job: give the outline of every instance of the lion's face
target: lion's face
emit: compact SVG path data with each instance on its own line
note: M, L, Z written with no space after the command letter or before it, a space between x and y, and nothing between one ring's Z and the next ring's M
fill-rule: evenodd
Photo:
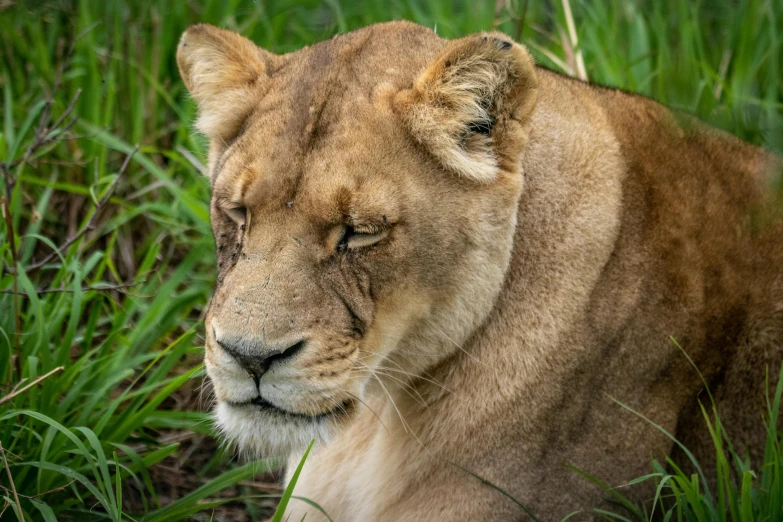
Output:
M192 27L183 36L177 58L186 84L201 108L199 127L210 139L210 167L213 184L211 213L218 254L218 283L206 321L206 365L218 399L217 420L224 433L244 449L279 455L308 443L311 438L326 438L354 416L371 394L389 394L452 355L487 316L500 289L511 252L518 200L523 183L517 167L526 136L524 127L535 102L535 78L527 53L497 36L475 36L448 44L421 27L398 23L370 28L284 56L272 56L238 35L207 26Z

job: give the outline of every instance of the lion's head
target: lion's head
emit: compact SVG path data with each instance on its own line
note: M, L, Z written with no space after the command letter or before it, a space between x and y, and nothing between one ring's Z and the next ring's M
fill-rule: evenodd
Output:
M536 76L529 53L502 34L480 34L449 42L414 24L397 22L369 27L280 57L263 50L239 35L207 25L193 26L184 33L176 56L184 82L201 109L196 127L210 140L211 214L217 248L218 282L206 321L206 365L218 399L217 422L225 434L242 448L266 454L283 454L316 438L327 438L362 409L365 396L388 394L447 359L483 323L501 288L510 257L523 178L519 166L536 97Z

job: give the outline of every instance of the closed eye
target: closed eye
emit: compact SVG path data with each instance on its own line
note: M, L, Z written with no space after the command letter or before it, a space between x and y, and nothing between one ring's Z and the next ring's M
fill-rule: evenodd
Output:
M244 225L246 221L247 217L247 211L245 207L233 207L225 210L226 214L239 225Z
M240 203L236 202L222 200L224 201L219 201L219 206L223 213L239 225L246 225L248 216L247 208Z
M389 235L389 229L385 228L377 231L367 232L362 231L350 226L346 226L343 230L342 234L339 239L336 248L339 251L343 251L357 249L371 246L381 241Z

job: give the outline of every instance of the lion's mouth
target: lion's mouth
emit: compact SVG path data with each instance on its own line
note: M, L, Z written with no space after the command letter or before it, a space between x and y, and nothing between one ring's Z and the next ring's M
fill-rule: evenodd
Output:
M319 420L323 418L338 416L347 415L353 407L353 402L348 400L336 405L334 408L325 412L314 414L306 414L297 412L293 412L279 407L259 396L249 401L240 403L234 402L227 403L233 407L242 408L240 407L257 408L282 416L311 420Z

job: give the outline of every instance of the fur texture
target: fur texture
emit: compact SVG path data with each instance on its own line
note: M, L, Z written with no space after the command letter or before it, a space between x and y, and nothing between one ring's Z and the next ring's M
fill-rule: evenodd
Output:
M529 53L502 34L480 34L449 42L418 25L396 22L372 26L284 56L271 55L239 36L202 24L186 31L177 56L183 78L201 108L199 127L210 139L210 169L213 182L212 218L218 253L218 283L207 318L206 366L219 401L215 416L224 435L245 450L268 456L289 455L295 464L311 437L318 440L295 491L323 505L335 521L512 520L525 516L517 505L459 468L466 468L508 492L544 520L555 520L575 510L603 506L603 493L562 464L572 464L616 486L649 472L650 459L676 453L668 437L612 401L615 397L686 441L704 463L713 457L697 412L704 384L671 338L675 338L705 374L736 444L757 459L765 435L760 420L767 364L775 376L783 358L783 249L780 220L768 208L771 182L782 170L778 158L641 97L582 83L533 66ZM306 503L293 503L292 519L321 520ZM623 489L630 497L645 498L651 493L640 486Z

